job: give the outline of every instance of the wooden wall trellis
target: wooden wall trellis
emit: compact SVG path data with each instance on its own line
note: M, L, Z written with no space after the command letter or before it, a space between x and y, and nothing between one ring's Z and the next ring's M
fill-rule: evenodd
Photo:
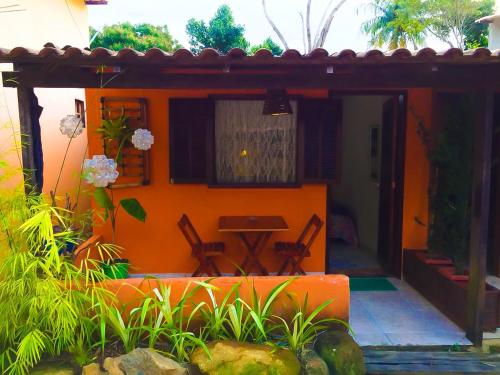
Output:
M149 185L150 181L150 150L144 151L138 150L133 146L131 142L126 142L123 147L121 160L118 161L118 171L120 174L116 182L110 186L113 188L122 188ZM114 120L120 117L122 113L127 117L127 125L132 131L140 128L149 129L149 125L147 113L147 100L143 98L119 97L101 97L101 120L107 120L109 119ZM115 145L111 147L103 146L107 157L115 159L118 147Z

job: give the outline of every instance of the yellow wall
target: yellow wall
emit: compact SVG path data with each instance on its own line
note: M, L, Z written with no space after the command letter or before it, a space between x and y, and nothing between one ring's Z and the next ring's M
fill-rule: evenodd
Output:
M236 268L231 262L240 264L245 254L234 234L228 233L222 234L217 231L218 218L222 215L283 215L291 230L273 235L269 247L276 240L295 240L313 213L318 214L324 221L326 213L326 185L307 185L302 188L281 188L235 189L209 188L205 185L174 185L169 183L168 100L172 97L205 97L210 93L223 93L223 91L153 90L87 90L89 133L89 149L91 155L102 153L102 143L94 131L99 122L99 97L106 96L144 97L148 99L150 126L155 138L155 143L151 150L152 168L151 185L135 188L115 189L115 199L130 197L137 197L148 213L147 224L142 224L122 213L118 219L117 243L126 247L123 256L128 257L135 268L131 272L144 273L192 273L198 264L191 256L191 250L176 224L183 213L187 213L204 241L224 241L227 245L227 258L221 261L223 272L233 272ZM312 256L304 261L304 270L311 272L325 272L325 229L323 228L312 248ZM281 260L268 248L263 259L264 264L271 271L277 271ZM110 230L101 226L95 228L95 233L103 233L109 242ZM309 96L327 96L327 91L301 92ZM264 93L260 91L232 92L224 91L228 93Z
M0 13L0 48L10 48L22 46L40 50L46 42L51 42L58 46L72 45L85 48L88 44L88 30L87 7L84 0L18 0L14 2L25 11L5 13ZM53 189L68 140L67 136L62 136L59 131L59 120L68 114L74 114L74 99L84 99L84 91L79 89L36 89L35 92L39 99L40 104L44 109L41 118L42 139L45 165L44 169L45 185L43 191L47 192ZM19 162L16 153L12 151L14 147L14 132L19 138L19 122L16 90L12 88L0 88L0 157L8 160L12 166L19 168ZM76 190L81 161L86 149L86 131L72 142L67 161L58 191L58 195L62 195L67 192L72 193ZM20 174L15 178L11 179L9 186L21 182ZM0 70L12 70L11 64L0 64ZM85 209L89 205L88 200L82 200L80 209Z

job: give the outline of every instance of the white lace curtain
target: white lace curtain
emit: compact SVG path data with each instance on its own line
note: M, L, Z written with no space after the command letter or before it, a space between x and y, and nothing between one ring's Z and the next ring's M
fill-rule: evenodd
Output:
M216 174L218 183L292 183L296 181L296 135L297 123L296 119L297 107L296 102L291 102L293 115L271 116L262 115L264 102L257 100L222 100L216 102L215 130L216 148Z

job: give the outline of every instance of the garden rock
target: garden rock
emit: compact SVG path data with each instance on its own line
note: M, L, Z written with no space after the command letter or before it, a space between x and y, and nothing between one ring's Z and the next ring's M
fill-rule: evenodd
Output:
M305 375L329 375L329 372L327 364L321 358L314 350L304 349L301 356L303 366Z
M212 375L243 375L252 374L287 375L299 375L301 370L300 363L294 354L288 350L282 349L277 349L269 346L246 343L241 343L229 341L217 341L207 344L207 346L212 358L209 358L206 352L201 348L196 349L191 358L192 364L196 365L203 374Z
M343 331L328 331L318 336L315 346L315 349L319 355L327 364L331 374L336 375L363 375L366 373L363 353L361 349L352 338L349 334Z
M119 357L115 358L109 357L104 360L103 366L109 375L124 375L124 372L119 368L120 361Z
M187 369L176 362L159 354L152 349L137 348L131 352L114 359L114 361L118 368L126 375L187 375ZM108 366L113 366L110 362Z
M82 375L103 375L107 374L107 373L103 371L102 372L100 367L98 363L93 363L89 365L83 367L82 371Z

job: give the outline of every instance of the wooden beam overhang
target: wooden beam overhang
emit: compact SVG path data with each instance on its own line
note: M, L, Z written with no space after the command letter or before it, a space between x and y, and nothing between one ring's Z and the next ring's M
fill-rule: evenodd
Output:
M486 263L487 259L490 204L493 125L494 103L494 91L483 91L475 94L476 104L476 119L474 141L472 196L470 242L470 267L469 271L470 277L468 285L468 302L467 311L468 323L466 333L468 338L477 346L481 346L483 338L483 322L485 298Z
M125 66L110 68L104 73L98 73L98 66L86 67L46 64L16 64L15 71L2 73L4 86L9 87L84 88L105 88L176 89L188 88L195 89L215 89L224 88L245 89L270 88L311 89L401 89L411 87L426 87L444 89L480 89L500 87L500 59L499 63L481 64L420 63L408 64L368 64L317 66L296 66L262 70L236 69L195 69L171 70L150 66Z
M24 183L26 194L32 191L41 192L43 185L43 155L41 137L41 131L39 119L43 109L38 103L38 99L35 94L32 87L19 86L17 89L20 129L22 140L22 150L21 148L24 177Z

